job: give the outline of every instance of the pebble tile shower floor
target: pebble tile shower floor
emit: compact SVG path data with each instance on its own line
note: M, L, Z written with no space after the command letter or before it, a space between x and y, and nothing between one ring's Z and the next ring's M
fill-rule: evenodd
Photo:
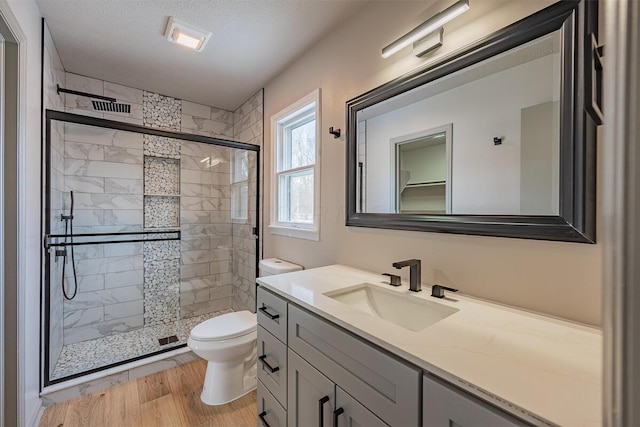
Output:
M132 331L104 337L97 339L65 345L63 348L51 378L55 380L145 355L169 348L174 348L185 343L192 328L203 321L216 316L234 311L230 309L179 320L172 323L145 327ZM158 340L172 335L177 335L178 341L165 345L160 345Z

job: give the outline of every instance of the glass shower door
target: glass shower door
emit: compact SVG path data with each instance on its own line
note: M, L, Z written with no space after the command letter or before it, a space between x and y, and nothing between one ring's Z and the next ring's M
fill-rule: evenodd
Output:
M45 204L45 258L44 309L45 329L43 361L46 385L69 379L184 346L191 328L201 321L225 312L246 309L254 310L257 241L258 147L210 138L153 130L134 125L118 124L98 119L83 118L83 123L74 123L76 116L54 112L48 122Z

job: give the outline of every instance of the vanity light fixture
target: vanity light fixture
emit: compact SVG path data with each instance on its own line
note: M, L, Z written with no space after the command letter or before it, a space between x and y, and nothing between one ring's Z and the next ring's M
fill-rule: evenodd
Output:
M173 17L169 17L169 18L165 32L165 36L168 41L190 48L199 52L202 51L213 33L209 32L206 32Z
M387 58L396 53L405 47L424 38L445 24L469 9L469 0L459 0L449 7L433 16L406 34L382 49L382 57Z
M443 38L444 28L440 26L440 28L423 38L413 43L413 54L417 57L421 57L437 49L442 46L443 42Z

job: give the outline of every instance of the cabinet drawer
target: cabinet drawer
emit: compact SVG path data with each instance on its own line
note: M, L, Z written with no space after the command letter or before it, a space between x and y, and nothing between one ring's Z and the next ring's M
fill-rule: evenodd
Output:
M259 325L257 335L258 377L269 390L282 406L286 408L287 390L287 347L267 331Z
M287 301L267 291L260 285L257 290L257 318L259 325L263 327L286 345L287 341Z
M289 304L288 346L367 408L374 410L375 414L388 424L395 426L418 426L420 419L421 371L392 357L341 329L291 304Z
M258 426L281 427L287 427L287 422L286 411L271 394L265 386L265 385L258 381L257 388L257 400L258 422Z
M496 408L441 380L425 374L423 382L423 427L447 427L451 426L462 427L521 427L530 425Z

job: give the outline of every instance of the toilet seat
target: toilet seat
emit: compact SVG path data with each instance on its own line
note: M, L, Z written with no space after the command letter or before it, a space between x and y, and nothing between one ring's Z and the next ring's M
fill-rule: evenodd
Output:
M245 310L221 315L200 323L192 329L190 335L192 339L200 341L217 341L230 339L246 335L257 330L257 319L255 314Z

